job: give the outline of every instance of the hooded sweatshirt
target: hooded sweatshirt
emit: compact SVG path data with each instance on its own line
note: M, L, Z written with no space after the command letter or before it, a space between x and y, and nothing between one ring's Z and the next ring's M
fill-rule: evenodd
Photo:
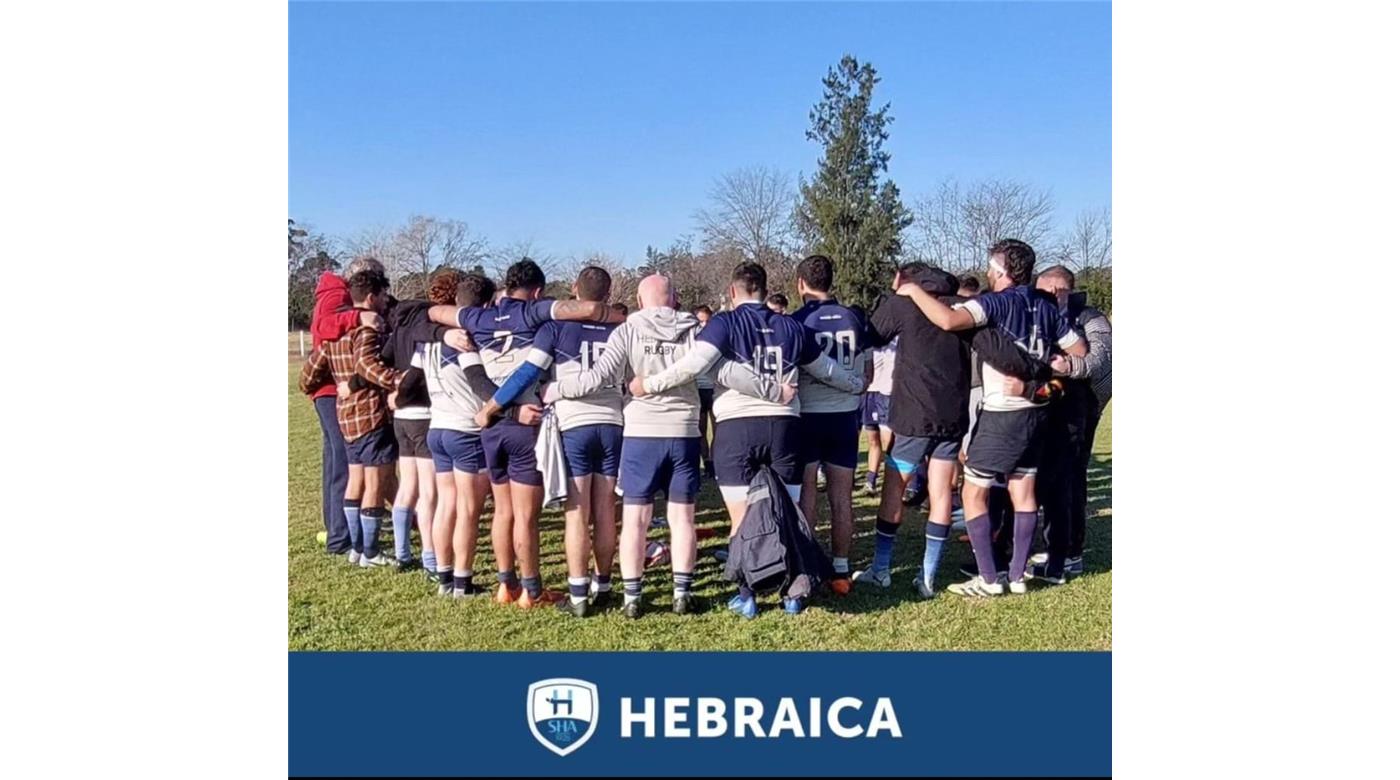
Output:
M360 312L352 308L352 302L348 286L344 279L328 270L322 274L317 283L311 326L313 347L319 348L323 342L338 340L360 325ZM313 399L336 396L335 382L327 381L310 392Z

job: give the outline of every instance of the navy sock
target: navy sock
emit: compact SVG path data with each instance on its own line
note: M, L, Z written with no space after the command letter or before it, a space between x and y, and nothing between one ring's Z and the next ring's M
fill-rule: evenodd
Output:
M521 579L521 584L528 595L532 598L536 598L540 596L542 590L541 579L538 575L531 577L525 577Z
M593 576L593 581L596 585L596 589L600 592L611 590L611 574L599 574L595 573Z
M438 570L437 575L439 584L445 586L454 584L454 576L452 570L448 569L449 570Z
M1038 518L1038 512L1015 512L1014 517L1013 551L1010 566L1009 575L1012 580L1021 579L1024 575Z
M467 576L458 575L454 573L452 576L452 582L454 591L465 591L470 578Z
M934 580L944 545L949 533L950 527L929 522L926 523L925 536L926 543L922 567L922 575L925 583L931 584Z
M987 583L994 583L997 579L995 561L992 550L991 521L988 515L984 514L966 521L966 525L976 560L979 574Z
M361 526L363 538L364 554L371 558L378 556L380 551L379 536L380 527L385 515L385 510L381 507L369 507L361 510L360 515Z
M673 572L673 598L678 598L689 595L693 581L693 572Z
M877 519L876 525L875 550L872 569L878 573L889 572L895 540L899 525L883 520Z
M622 581L625 598L626 603L630 603L639 599L642 593L642 580L640 577L636 578L628 578L624 577Z
M344 513L346 518L352 549L357 552L363 551L362 530L360 516L360 501L347 499L344 503Z
M392 508L392 522L395 553L398 561L405 562L412 558L409 531L412 511L409 507L396 507Z
M513 590L520 587L520 581L516 572L513 569L508 571L497 571L498 582L506 584L508 588Z
M590 578L586 577L571 577L568 578L569 593L574 600L585 599L588 595Z

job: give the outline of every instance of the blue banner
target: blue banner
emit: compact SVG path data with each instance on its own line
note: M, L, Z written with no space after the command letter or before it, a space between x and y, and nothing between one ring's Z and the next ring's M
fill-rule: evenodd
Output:
M926 652L776 653L289 653L289 773L293 775L446 775L663 776L1108 775L1111 770L1111 655L1107 653L940 653Z

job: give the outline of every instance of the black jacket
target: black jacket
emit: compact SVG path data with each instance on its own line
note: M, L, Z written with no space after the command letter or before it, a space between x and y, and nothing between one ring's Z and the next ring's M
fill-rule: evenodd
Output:
M729 555L725 568L725 578L746 586L757 592L778 591L784 598L801 598L812 595L820 585L835 576L831 563L815 536L809 523L804 520L789 496L783 483L769 466L763 466L750 483L745 514L737 534L730 539Z
M449 328L435 323L428 319L428 310L432 305L429 301L409 300L395 302L384 316L390 332L382 339L381 358L385 365L406 372L399 385L396 402L397 408L418 407L429 407L430 401L423 371L410 365L417 344L438 341ZM358 377L351 381L352 389L356 389Z

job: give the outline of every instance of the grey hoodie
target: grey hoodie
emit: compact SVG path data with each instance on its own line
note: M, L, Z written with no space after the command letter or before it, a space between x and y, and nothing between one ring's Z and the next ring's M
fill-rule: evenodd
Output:
M633 312L610 336L602 353L596 356L590 370L559 378L556 391L562 398L577 398L589 395L612 381L624 387L634 376L647 377L664 371L686 355L694 346L700 323L693 315L667 307L652 307ZM623 409L624 436L654 438L699 437L699 397L694 381L680 384L663 392L639 397L628 396ZM775 382L765 379L748 367L726 362L718 368L721 383L737 385L736 389L761 397L778 398L782 388Z

